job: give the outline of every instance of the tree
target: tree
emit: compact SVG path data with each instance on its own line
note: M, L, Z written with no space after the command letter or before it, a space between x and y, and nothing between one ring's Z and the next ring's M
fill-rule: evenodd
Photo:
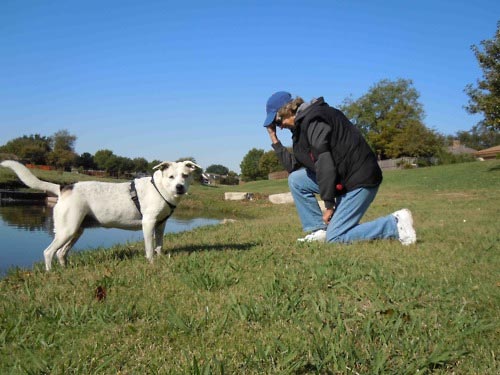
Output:
M98 169L103 170L109 171L109 169L113 163L113 159L116 158L116 157L111 150L103 149L105 150L98 150L94 155L94 161Z
M153 160L152 161L148 163L148 167L147 169L148 171L152 171L155 166L161 164L162 162L162 161L155 159Z
M104 149L96 152L93 159L98 169L104 170L113 176L119 177L134 172L145 172L150 170L154 166L159 164L159 161L153 161L151 167L145 158L138 158L132 159L125 157L115 155L111 150Z
M135 158L132 160L133 164L133 171L136 172L145 172L149 170L148 162L145 158L139 157L140 158Z
M72 166L76 161L77 155L74 151L74 144L76 140L76 136L72 135L66 130L60 130L54 134L51 138L52 148L52 152L48 156L48 162L53 165L59 168L68 168Z
M497 21L497 29L494 38L490 40L484 40L480 43L483 49L474 45L471 47L476 57L483 72L483 79L477 81L477 88L471 84L467 85L464 91L470 98L468 104L465 108L469 113L474 114L482 113L484 117L483 121L485 126L496 131L500 131L500 21Z
M428 129L422 124L414 124L414 125L406 127L396 134L392 142L388 146L386 150L387 155L392 158L396 158L402 155L414 157L419 157L428 158L437 154L438 154L443 146L443 141L442 137L433 131Z
M51 151L51 142L49 138L37 134L28 136L24 135L7 142L6 144L0 147L0 152L13 154L22 159L27 160L31 163L36 164L46 164L48 155Z
M212 165L208 166L205 171L207 173L209 173L221 175L226 175L229 173L229 169L226 167L222 165L216 164Z
M114 167L113 171L115 175L119 177L124 175L133 171L135 166L133 160L129 158L120 156L116 156L116 164Z
M58 149L72 151L74 150L74 144L77 138L69 133L68 130L59 130L51 137L52 147L54 150Z
M225 176L221 178L220 183L226 185L238 185L239 183L239 179L237 173L233 171L229 171Z
M77 167L81 167L82 169L87 170L95 169L96 167L93 156L89 153L85 152L76 158L76 159L75 163Z
M259 160L259 169L263 175L267 175L266 176L270 173L284 170L284 168L276 155L275 151L271 150L269 151L264 153Z
M396 147L392 145L396 137L409 127L422 128L424 115L423 106L418 102L419 94L416 89L412 87L412 80L399 79L395 81L383 80L369 89L368 93L357 100L345 99L340 108L353 123L360 129L375 152L382 158L395 157L394 150L399 149L397 156L409 156L410 151L400 147Z
M259 167L259 163L260 159L264 153L264 150L260 149L253 148L246 154L240 164L241 173L243 181L251 181L256 180L263 179L267 176L262 173Z

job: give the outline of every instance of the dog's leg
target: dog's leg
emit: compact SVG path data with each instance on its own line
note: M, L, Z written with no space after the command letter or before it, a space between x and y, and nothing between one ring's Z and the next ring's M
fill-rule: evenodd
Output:
M163 254L162 253L162 248L163 244L164 232L166 224L166 220L165 222L156 225L155 230L155 246L156 244L155 252L159 255Z
M53 256L60 248L63 255L65 245L69 244L79 231L80 230L80 226L84 218L85 214L80 211L74 209L69 209L70 205L61 201L54 207L54 227L55 237L51 244L44 250L44 254L46 270L50 272Z
M142 225L143 232L145 244L145 250L146 258L151 262L153 261L154 247L154 238L155 224L156 224L155 220L144 220L143 218Z
M70 241L72 237L72 233L62 233L58 232L55 237L51 244L44 250L44 255L46 270L50 272L53 257L57 250L64 246L64 245Z
M83 228L80 227L78 230L68 242L56 252L59 262L62 266L66 266L67 258L69 251L74 245L81 236L83 233Z

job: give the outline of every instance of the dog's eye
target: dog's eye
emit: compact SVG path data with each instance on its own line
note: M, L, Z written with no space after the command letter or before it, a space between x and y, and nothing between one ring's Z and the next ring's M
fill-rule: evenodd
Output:
M184 178L188 178L190 176L187 174L182 174L183 179Z
M171 175L170 174L169 179L174 179L174 177L175 176Z

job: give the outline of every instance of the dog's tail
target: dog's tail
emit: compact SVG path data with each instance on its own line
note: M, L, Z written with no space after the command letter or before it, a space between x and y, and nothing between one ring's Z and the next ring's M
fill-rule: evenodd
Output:
M1 161L0 165L8 168L15 172L19 178L24 184L33 189L41 190L56 196L59 196L60 192L60 185L40 180L34 175L25 166L18 162L10 160L6 160L2 162Z

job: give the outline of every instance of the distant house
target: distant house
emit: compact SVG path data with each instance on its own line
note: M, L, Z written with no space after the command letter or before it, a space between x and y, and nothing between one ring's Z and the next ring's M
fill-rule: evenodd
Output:
M473 155L478 151L461 144L460 140L453 140L453 142L452 146L449 146L448 149L449 152L454 155L468 154Z
M500 145L498 145L493 147L479 151L475 152L474 155L475 157L485 159L483 160L496 159L500 153Z
M209 185L216 185L220 183L221 179L222 179L227 176L211 173L206 173L206 172L201 174L201 180L202 184Z
M207 185L211 184L211 182L209 174L203 173L202 173L200 177L200 179L201 183Z

